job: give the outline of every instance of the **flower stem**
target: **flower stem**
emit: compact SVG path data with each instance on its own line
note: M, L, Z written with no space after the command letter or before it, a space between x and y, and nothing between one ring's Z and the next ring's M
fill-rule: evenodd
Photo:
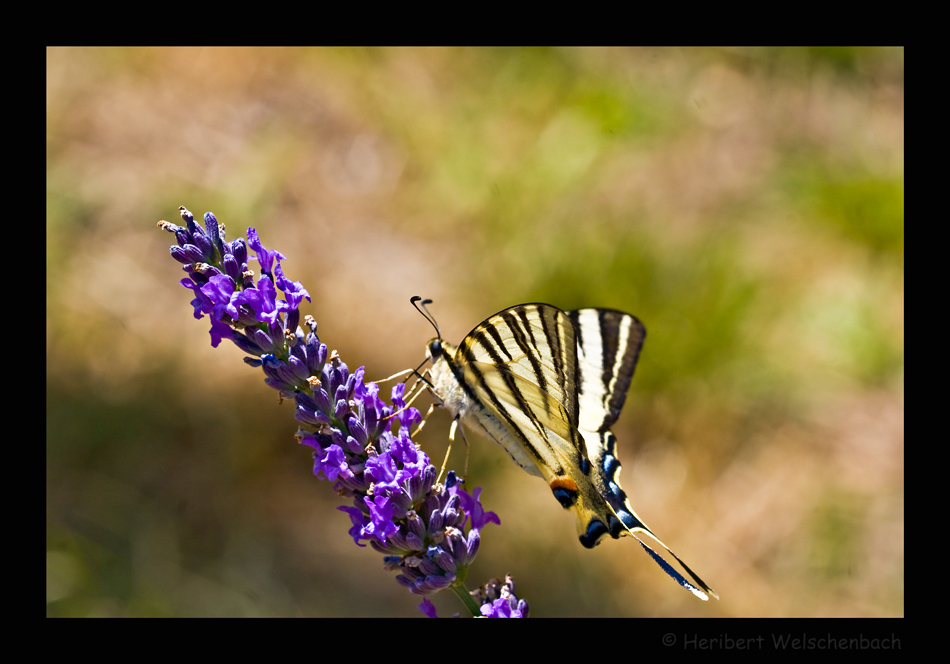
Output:
M450 586L453 591L475 618L481 616L480 607L471 595L464 583L458 583Z

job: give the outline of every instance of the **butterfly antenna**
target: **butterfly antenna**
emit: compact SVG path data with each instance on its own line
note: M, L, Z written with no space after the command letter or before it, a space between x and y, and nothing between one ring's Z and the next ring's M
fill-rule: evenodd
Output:
M417 379L417 385L419 381L426 383L431 388L432 384L419 370L430 360L426 359L415 369L409 368L396 373L386 378L374 381L378 383L384 383L397 378L410 374L415 375ZM431 299L423 299L419 296L413 296L410 301L413 305L426 319L434 328L441 339L439 328L433 316L428 311L425 305L432 303Z
M413 296L410 301L413 305L426 319L433 327L437 333L438 338L441 339L441 333L438 325L433 315L427 310L426 305L432 303L432 299L424 299L419 296Z

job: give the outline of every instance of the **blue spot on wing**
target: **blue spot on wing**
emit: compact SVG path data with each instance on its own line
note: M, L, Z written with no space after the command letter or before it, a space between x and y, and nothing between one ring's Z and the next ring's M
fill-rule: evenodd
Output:
M592 519L589 523L585 532L579 539L582 545L586 548L592 548L597 545L602 537L609 532L608 528L603 522L598 519Z

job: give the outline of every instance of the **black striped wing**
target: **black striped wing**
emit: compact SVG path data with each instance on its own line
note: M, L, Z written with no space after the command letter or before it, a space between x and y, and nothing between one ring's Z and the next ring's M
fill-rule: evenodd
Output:
M574 328L568 316L558 308L539 304L527 304L508 309L489 318L467 335L456 351L452 363L457 378L476 405L462 418L470 424L477 423L491 437L501 444L527 472L544 477L566 475L571 467L582 463L583 442L578 429L577 350Z

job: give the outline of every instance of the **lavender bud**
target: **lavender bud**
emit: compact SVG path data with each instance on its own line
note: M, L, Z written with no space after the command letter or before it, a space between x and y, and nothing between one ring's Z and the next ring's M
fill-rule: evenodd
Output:
M170 246L170 253L173 259L183 264L188 264L192 262L189 258L184 250L179 246Z

